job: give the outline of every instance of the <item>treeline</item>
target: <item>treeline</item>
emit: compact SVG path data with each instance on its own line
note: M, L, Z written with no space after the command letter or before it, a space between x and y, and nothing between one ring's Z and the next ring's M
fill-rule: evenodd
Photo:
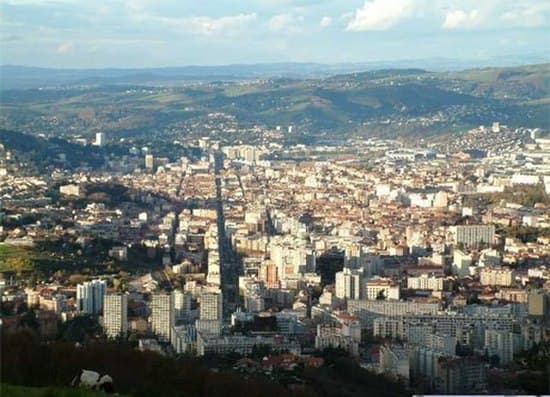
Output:
M73 343L63 342L41 343L31 331L23 331L12 334L2 333L1 376L2 382L18 385L35 386L68 386L81 369L88 369L112 376L117 392L138 397L164 396L168 397L221 396L236 397L240 396L261 397L291 396L284 387L263 378L254 378L244 379L232 373L216 373L203 366L199 359L190 358L180 359L170 358L151 352L142 352L123 344L99 342L79 347Z
M29 386L68 386L82 368L113 376L116 392L137 397L179 397L240 397L286 397L356 397L369 395L382 397L405 396L409 394L402 384L364 370L343 352L324 352L325 365L319 368L301 368L288 373L273 373L273 380L261 373L244 375L229 370L240 357L206 357L202 358L185 356L176 358L164 356L151 352L140 352L128 343L104 342L93 342L79 346L73 342L59 341L44 343L30 329L12 333L1 332L1 378L4 383Z

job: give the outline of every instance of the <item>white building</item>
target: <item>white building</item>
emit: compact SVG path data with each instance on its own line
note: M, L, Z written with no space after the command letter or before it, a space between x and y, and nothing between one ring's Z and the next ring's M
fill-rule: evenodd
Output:
M174 295L171 293L161 292L152 294L151 307L151 313L150 320L152 332L157 336L159 340L166 342L171 340L171 331L175 323L174 304Z
M343 270L336 273L335 278L335 294L337 298L344 299L360 299L362 279L362 274L359 272L348 268L344 268Z
M485 347L490 357L491 356L495 355L499 357L499 365L504 365L512 361L514 356L514 335L512 332L493 330L485 330Z
M95 145L100 147L105 145L105 134L102 132L98 132L95 136Z
M365 293L363 297L369 300L375 300L379 299L390 300L399 300L400 294L399 286L394 284L391 279L374 278L365 282Z
M466 246L477 246L481 244L489 245L493 244L495 231L495 225L461 225L459 226L454 226L455 235L457 244L462 244Z
M106 281L102 280L94 280L77 285L77 298L76 302L78 311L85 314L97 315L101 313L103 308L103 301L106 290Z
M514 272L512 269L504 267L485 267L480 270L480 281L482 285L499 286L509 286L513 284L514 278Z
M443 290L444 286L444 278L440 277L432 276L427 275L429 274L423 274L416 277L407 277L407 288L412 289L431 290L435 291L439 291Z
M173 293L174 297L174 313L176 322L185 320L189 317L191 310L191 293L179 290L175 290Z
M109 338L126 337L128 329L127 312L128 296L125 294L106 294L104 298L103 321L103 325L105 333Z

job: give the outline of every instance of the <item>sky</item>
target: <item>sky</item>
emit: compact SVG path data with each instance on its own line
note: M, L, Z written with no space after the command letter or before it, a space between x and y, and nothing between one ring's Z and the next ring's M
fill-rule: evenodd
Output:
M533 54L547 56L550 52L550 0L107 0L0 0L0 63L34 66L76 68L123 67L145 67L293 62L339 63L446 58L461 60L484 59L500 56L526 57Z

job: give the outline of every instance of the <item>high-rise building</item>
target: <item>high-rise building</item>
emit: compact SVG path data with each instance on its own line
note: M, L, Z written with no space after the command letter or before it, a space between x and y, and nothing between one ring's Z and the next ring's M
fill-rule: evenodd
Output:
M175 290L173 293L174 297L174 308L175 314L174 312L176 322L186 320L188 317L191 310L191 293L179 290Z
M173 328L175 322L174 299L174 294L167 292L160 292L152 294L151 307L151 313L150 320L152 332L157 336L159 340L165 342L170 341L172 326Z
M222 320L222 296L221 291L217 292L206 292L200 295L200 320Z
M105 333L109 338L115 338L120 336L125 337L127 333L128 329L127 312L128 298L127 294L106 294L104 298L103 319L103 325Z
M97 132L95 136L95 145L98 146L104 146L105 144L105 134L102 132Z
M350 299L360 299L362 279L362 274L359 272L345 267L342 271L336 273L335 278L335 293L336 297L343 299L343 298Z
M145 157L145 168L148 169L153 169L154 167L154 156L151 154L147 154Z
M200 295L200 305L199 318L196 322L196 327L197 331L205 334L218 335L221 333L221 329L223 317L223 297L220 290L212 292L205 292Z
M80 313L95 315L100 314L103 308L103 299L106 292L106 281L102 280L94 280L77 285L77 308Z

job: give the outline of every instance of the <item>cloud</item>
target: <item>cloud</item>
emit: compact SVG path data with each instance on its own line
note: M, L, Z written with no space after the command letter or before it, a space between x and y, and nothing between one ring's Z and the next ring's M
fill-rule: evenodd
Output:
M56 49L56 53L59 54L64 55L62 54L67 54L73 51L74 48L73 43L69 42L67 42L60 44Z
M282 14L276 15L269 19L269 29L274 32L278 32L295 33L302 31L302 25L304 21L304 17L301 15L297 16L289 13Z
M513 9L508 10L502 14L501 18L504 23L520 27L534 27L547 26L550 22L550 2L544 1L533 4L523 4L518 2Z
M153 17L154 20L177 29L191 33L208 36L227 35L233 35L241 31L256 20L257 16L254 12L249 14L241 14L216 18L204 16L177 18L163 17Z
M356 10L348 24L346 29L352 31L360 31L387 30L399 22L411 16L416 7L416 0L366 0L362 8Z
M322 27L327 27L331 25L332 23L332 18L328 16L324 16L321 18L320 25Z
M463 10L455 10L447 12L442 27L446 29L471 28L476 27L483 25L484 19L481 14L476 8L468 12Z

